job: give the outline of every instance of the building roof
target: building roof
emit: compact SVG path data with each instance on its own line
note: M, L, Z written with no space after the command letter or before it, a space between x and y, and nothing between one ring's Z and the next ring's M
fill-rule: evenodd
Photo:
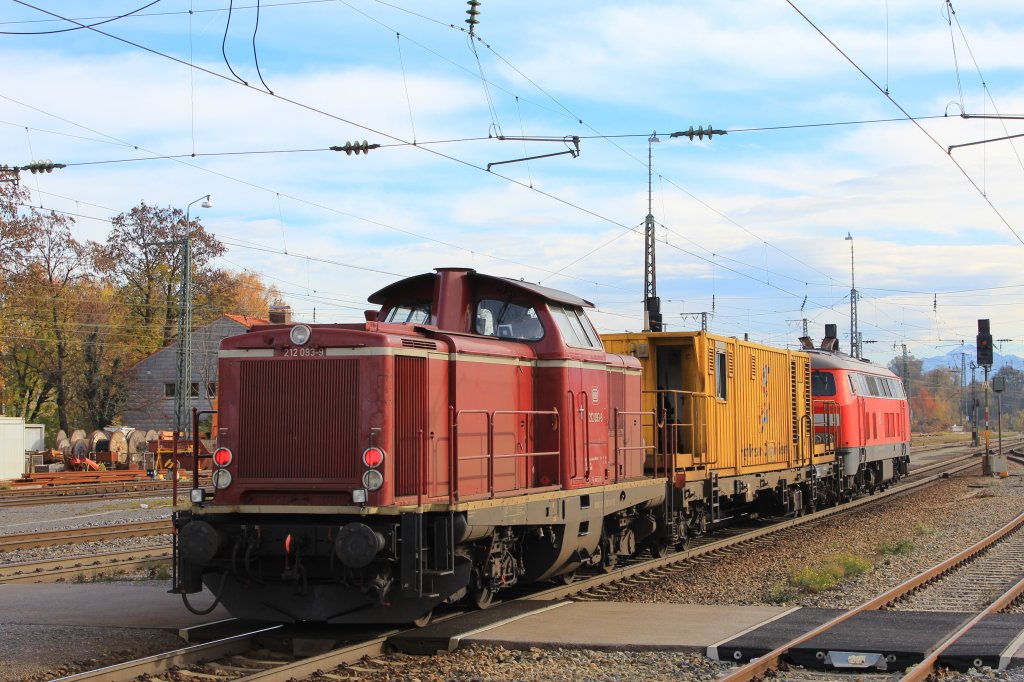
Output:
M270 320L237 314L226 314L222 315L244 326L248 329L250 329L255 326L271 324Z

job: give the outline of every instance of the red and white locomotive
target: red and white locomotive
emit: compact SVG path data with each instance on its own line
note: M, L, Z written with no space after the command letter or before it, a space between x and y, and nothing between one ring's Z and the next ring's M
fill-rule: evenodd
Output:
M212 493L193 487L191 509L175 512L174 590L187 598L207 586L234 616L256 620L349 623L425 622L439 604L463 601L485 608L497 593L518 583L570 578L581 565L609 569L620 558L648 549L657 554L705 530L760 511L798 513L897 480L907 469L905 400L884 396L892 373L830 353L781 350L703 332L622 334L601 339L585 315L591 303L562 291L464 269L445 268L392 283L369 298L381 307L360 324L263 326L223 341L219 353L217 449L213 456ZM830 416L812 420L812 378L815 386L836 386L834 393L813 398Z
M844 479L843 489L849 494L873 490L908 472L911 436L909 406L901 379L886 367L836 351L836 325L826 325L826 336L820 349L804 348L811 356L816 439L833 442Z

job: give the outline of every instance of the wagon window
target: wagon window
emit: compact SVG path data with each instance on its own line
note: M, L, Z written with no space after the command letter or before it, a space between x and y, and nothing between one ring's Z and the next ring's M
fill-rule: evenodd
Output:
M812 373L812 395L824 397L836 395L837 389L834 375L827 372L816 371Z
M716 362L715 366L716 374L716 395L718 399L727 400L727 353L724 351L716 351Z
M478 334L512 340L529 341L539 341L544 335L544 328L534 307L525 304L495 299L481 299L477 304L475 315L474 328Z

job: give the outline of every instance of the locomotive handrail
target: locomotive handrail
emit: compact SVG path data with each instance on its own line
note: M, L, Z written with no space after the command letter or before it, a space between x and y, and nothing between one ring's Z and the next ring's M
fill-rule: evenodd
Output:
M451 481L449 487L449 497L452 504L458 496L458 470L457 463L461 462L487 460L487 497L492 500L496 495L494 483L495 460L528 457L557 456L561 454L560 450L548 451L538 451L526 450L522 452L496 453L494 444L495 424L495 417L510 415L519 415L528 417L543 416L552 416L555 420L555 430L559 427L560 416L557 410L502 410L490 411L483 409L473 409L454 412L452 425L453 431L451 465ZM484 454L465 456L457 455L455 448L460 417L473 414L484 415L487 419L487 446ZM514 471L516 478L515 489L519 489L518 473ZM557 484L561 487L560 475Z
M643 427L642 421L640 426L641 430L641 445L633 446L628 446L624 444L620 447L619 440L617 435L620 425L620 418L624 417L635 416L643 417L647 416L651 417L652 422L656 424L657 418L656 414L652 411L621 411L617 408L614 409L613 425L615 437L615 445L613 451L614 455L613 464L615 473L615 482L619 481L619 454L638 450L643 451L646 458L646 450L653 450L655 457L655 477L657 477L657 450L655 444L647 445L643 443L642 431ZM624 423L622 423L623 443L625 443L627 431Z

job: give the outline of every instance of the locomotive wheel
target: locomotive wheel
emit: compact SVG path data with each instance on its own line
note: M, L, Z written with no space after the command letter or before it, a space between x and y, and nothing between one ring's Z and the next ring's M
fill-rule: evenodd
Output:
M577 572L574 568L574 570L562 574L556 577L556 580L560 581L564 585L568 585L572 584L576 580Z
M472 591L471 596L474 605L481 610L486 609L493 604L494 596L493 591L488 587L483 587Z
M429 610L426 614L414 620L413 621L413 625L417 627L424 627L428 625L432 620L433 616L433 610Z

